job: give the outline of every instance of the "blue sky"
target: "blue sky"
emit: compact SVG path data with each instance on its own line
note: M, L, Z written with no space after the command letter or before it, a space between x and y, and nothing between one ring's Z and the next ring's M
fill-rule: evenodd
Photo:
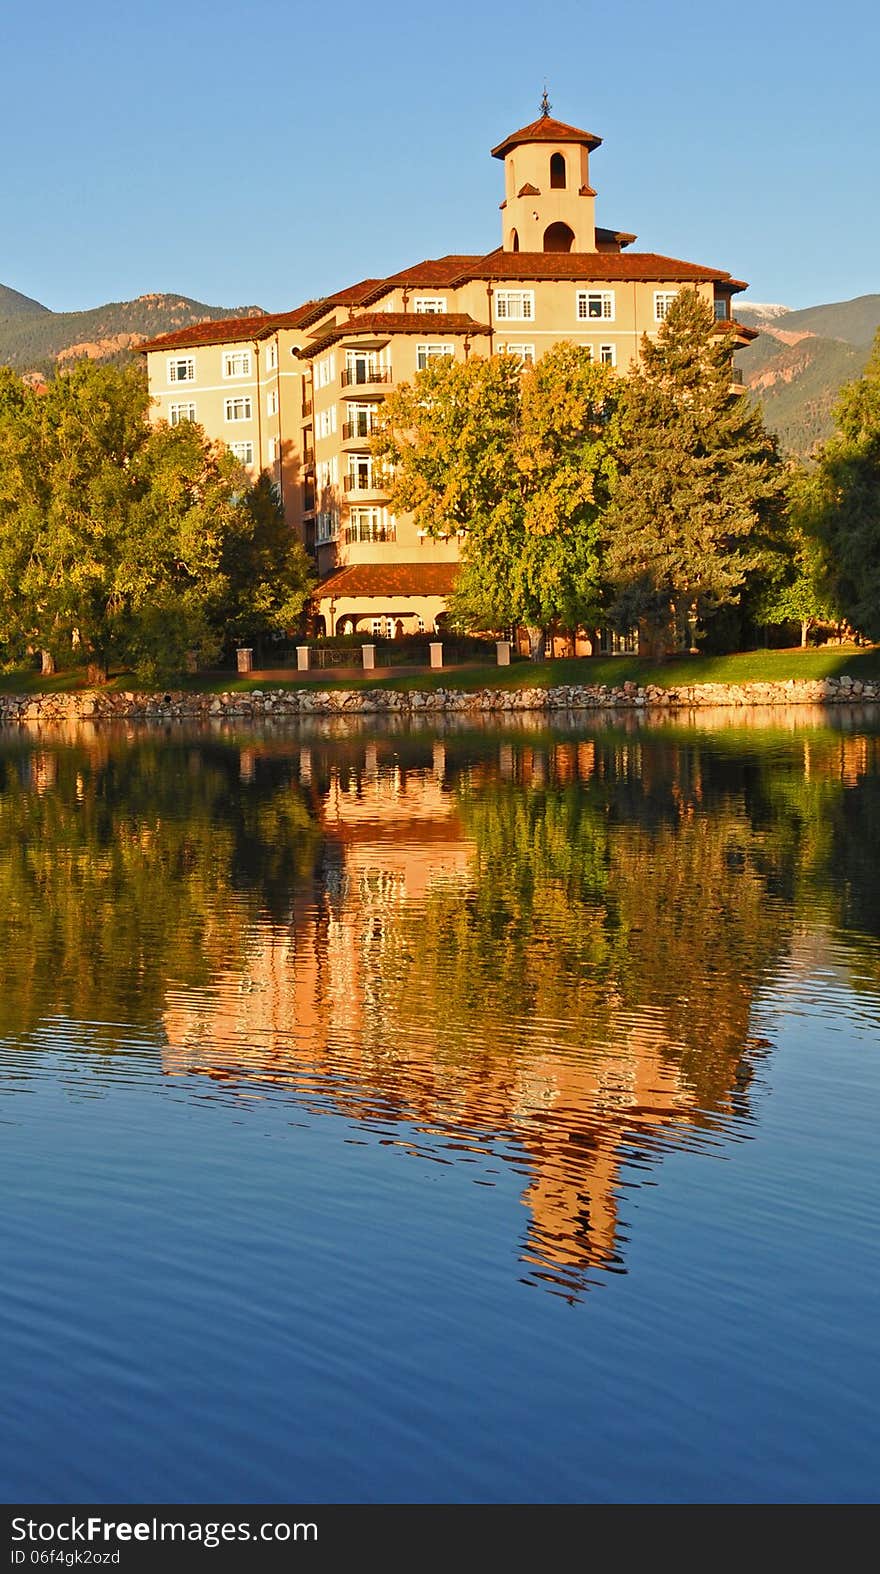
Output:
M6 133L0 280L62 311L155 291L178 291L210 303L283 309L363 276L385 274L427 255L488 250L500 241L501 164L489 157L490 146L535 116L546 76L554 114L605 138L591 162L599 222L638 232L637 246L727 268L751 283L751 298L800 306L880 291L880 91L880 10L874 0L763 0L721 6L687 0L571 0L447 3L427 11L402 0L319 3L154 0L137 8L104 0L11 7L3 7L2 105Z

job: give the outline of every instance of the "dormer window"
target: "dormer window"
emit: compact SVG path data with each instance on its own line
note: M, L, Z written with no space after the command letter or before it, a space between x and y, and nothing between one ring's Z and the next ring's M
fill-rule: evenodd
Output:
M564 189L566 185L566 168L564 155L558 152L551 155L550 164L550 189Z

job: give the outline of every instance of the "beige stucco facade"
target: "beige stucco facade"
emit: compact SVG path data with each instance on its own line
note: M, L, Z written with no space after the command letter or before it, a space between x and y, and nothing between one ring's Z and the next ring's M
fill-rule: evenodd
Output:
M434 628L442 617L460 546L458 537L428 537L406 516L395 517L370 453L371 433L387 392L413 378L430 357L513 353L529 364L561 341L573 341L625 374L637 359L643 334L656 334L673 297L682 288L694 288L708 303L735 345L754 336L732 319L732 296L746 286L723 270L629 249L635 235L597 226L589 159L602 140L545 114L492 149L505 168L499 246L484 256L450 255L422 262L384 279L369 279L288 313L203 324L144 344L155 419L196 419L210 437L228 443L253 478L265 469L276 482L291 529L312 554L321 581L315 599L316 627L327 635L353 630L392 635Z

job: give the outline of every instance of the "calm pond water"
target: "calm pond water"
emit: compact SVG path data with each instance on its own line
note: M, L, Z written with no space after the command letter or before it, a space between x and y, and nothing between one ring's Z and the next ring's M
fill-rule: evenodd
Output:
M857 1500L876 1497L880 1440L878 1363L880 1034L880 721L864 712L827 718L803 710L647 726L634 719L526 721L509 731L314 722L287 729L0 734L0 1142L3 1188L0 1312L0 1497L14 1501Z

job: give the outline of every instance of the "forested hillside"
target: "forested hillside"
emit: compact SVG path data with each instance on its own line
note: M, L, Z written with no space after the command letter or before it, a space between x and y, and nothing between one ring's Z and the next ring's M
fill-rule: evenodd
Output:
M873 337L880 323L880 293L841 302L829 303L794 311L773 307L737 305L737 319L760 330L761 338L738 355L738 364L748 385L762 405L767 423L777 434L785 451L806 458L832 431L832 411L842 385L860 374L866 365Z
M109 303L83 312L56 313L11 289L0 286L0 361L24 372L49 373L65 361L83 356L101 360L124 359L143 339L202 321L260 313L260 307L252 306L229 308L212 306L186 297L167 294L149 294L130 301Z

